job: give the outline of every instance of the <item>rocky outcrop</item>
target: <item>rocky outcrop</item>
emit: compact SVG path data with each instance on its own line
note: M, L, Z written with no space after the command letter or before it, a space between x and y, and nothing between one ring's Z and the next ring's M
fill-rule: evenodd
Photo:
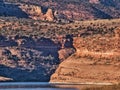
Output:
M95 4L99 4L100 3L99 0L89 0L89 2Z
M110 59L110 60L119 58L120 48L120 43L119 45L120 41L120 29L118 28L114 30L115 35L114 37L110 37L104 36L106 37L97 36L93 37L95 36L91 37L92 36L85 38L79 38L81 37L77 38L79 37L74 38L74 44L73 44L76 49L76 54L79 58L80 55L80 57L84 57L86 56L98 59L99 57L99 59L101 58L105 58Z
M12 81L13 79L0 76L0 81Z
M42 10L41 7L33 5L22 4L21 3L19 7L22 9L22 10L28 14L29 18L31 18L35 20L40 20L53 21L54 19L54 13L52 9L48 8L47 12L46 12L44 15Z
M48 9L45 15L44 14L44 19L49 21L53 21L54 20L54 16L53 11L52 9Z
M74 45L76 49L76 54L79 58L79 56L83 57L90 56L88 57L99 58L106 58L111 59L115 58L114 59L119 57L120 48L118 47L120 47L119 42L120 39L112 38L108 38L106 37L102 38L104 37L94 39L94 36L91 40L91 38L85 38L87 39L78 38L80 39L76 38L73 40L75 40ZM89 42L90 41L92 42Z
M118 83L120 79L120 72L119 67L120 63L119 59L120 61L120 38L118 38L119 36L119 30L116 30L115 32L115 36L117 36L117 38L115 37L107 37L99 36L91 37L93 36L83 38L79 37L74 38L73 40L73 44L76 50L76 52L71 56L61 63L56 71L51 77L50 83L51 82L55 83L57 82L62 83L66 82L71 83L108 83Z

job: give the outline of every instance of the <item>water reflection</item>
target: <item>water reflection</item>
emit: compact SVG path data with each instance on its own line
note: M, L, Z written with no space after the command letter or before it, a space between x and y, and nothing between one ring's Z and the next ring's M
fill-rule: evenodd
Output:
M9 82L5 83L0 83L0 90L77 90L79 89L71 88L71 85L66 85L68 84L64 85L64 88L63 86L62 88L63 85L61 84L51 84L47 83L33 82Z
M17 90L78 90L76 89L72 89L66 88L66 89L54 88L31 88L33 89L29 88L17 88ZM16 90L16 88L11 88L13 89L3 89L6 90ZM0 90L4 90L2 89L0 89Z

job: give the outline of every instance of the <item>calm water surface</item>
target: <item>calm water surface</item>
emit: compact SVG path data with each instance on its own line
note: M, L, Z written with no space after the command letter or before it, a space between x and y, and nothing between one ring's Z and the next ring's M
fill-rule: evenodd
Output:
M48 83L34 82L7 82L3 83L0 83L0 90L77 90L79 89L71 88L73 86L66 84L52 84Z

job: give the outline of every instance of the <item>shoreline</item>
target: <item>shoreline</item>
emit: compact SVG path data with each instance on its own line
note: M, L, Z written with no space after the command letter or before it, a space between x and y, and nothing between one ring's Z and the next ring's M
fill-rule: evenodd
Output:
M50 84L54 84L65 85L114 85L119 83L100 83L102 82L98 83L92 82L80 83L76 83L72 82L74 83L70 82L72 83L68 82L50 82Z

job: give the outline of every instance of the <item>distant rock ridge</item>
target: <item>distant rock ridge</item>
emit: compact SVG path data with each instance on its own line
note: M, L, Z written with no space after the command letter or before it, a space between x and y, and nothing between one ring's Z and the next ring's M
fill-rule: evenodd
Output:
M29 7L32 3L32 5L36 5L40 6L49 7L59 12L59 15L56 16L59 17L59 19L63 19L76 20L85 20L102 19L106 19L119 18L120 16L120 10L119 6L120 4L120 0L69 0L71 1L67 0L4 0L5 2L12 3L10 2L15 3L22 3L20 2L27 4L29 4ZM31 15L31 18L35 19L39 19L40 18L33 15ZM46 19L46 17L45 15L44 19ZM51 19L51 18L47 18L48 19L52 20ZM2 9L1 10L2 12Z
M54 19L54 13L52 9L50 8L49 7L47 11L44 15L42 10L41 7L33 5L21 4L19 7L25 12L27 13L30 18L36 20L40 20L53 21Z

